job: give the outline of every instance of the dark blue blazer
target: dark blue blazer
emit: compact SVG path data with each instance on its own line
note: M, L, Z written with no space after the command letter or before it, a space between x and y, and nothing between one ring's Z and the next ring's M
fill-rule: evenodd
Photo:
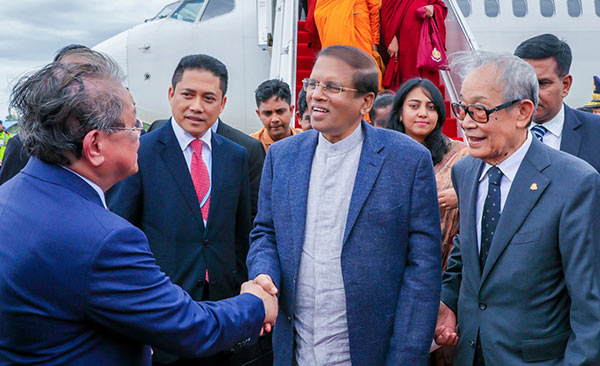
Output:
M498 365L523 366L532 364L548 366L569 365L600 365L600 204L600 175L587 163L570 155L546 146L534 138L516 174L498 223L484 268L480 269L476 228L476 209L479 179L484 163L478 159L467 157L456 163L452 169L453 184L459 197L460 227L444 276L442 299L458 316L459 341L455 355L455 365L473 365L476 341L479 332L486 365Z
M441 256L440 221L435 180L431 157L428 150L405 135L394 131L374 128L363 121L364 140L344 234L341 261L345 291L350 350L353 365L425 365L437 318L441 278ZM294 312L296 281L304 238L309 182L313 158L318 139L318 131L310 130L274 143L268 150L261 180L258 213L251 236L251 246L247 260L250 279L262 273L269 274L280 291L280 309L273 337L275 365L291 365L294 348Z
M114 212L130 221L147 235L150 246L161 269L196 300L202 300L205 272L208 268L210 283L210 300L218 300L238 295L241 283L247 279L247 271L245 261L249 245L249 234L251 227L247 154L246 149L217 134L212 133L212 183L209 216L205 227L189 170L171 125L171 120L157 130L142 136L138 156L139 172L117 184L107 193L108 207Z
M600 116L585 112L572 109L565 104L565 122L563 128L560 150L567 152L580 158L586 161L596 169L600 173Z
M229 348L249 338L256 339L264 319L264 306L258 297L247 294L217 303L196 303L180 287L173 285L156 264L144 234L125 220L105 209L96 191L79 177L63 168L46 164L32 157L26 167L12 179L0 187L0 209L3 223L0 228L0 365L27 364L60 365L151 365L150 346L188 357L205 355Z

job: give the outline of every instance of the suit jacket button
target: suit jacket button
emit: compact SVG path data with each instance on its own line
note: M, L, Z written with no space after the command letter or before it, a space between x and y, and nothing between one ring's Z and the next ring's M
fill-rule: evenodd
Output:
M208 247L209 243L208 239L206 239L203 241L203 245L206 247Z
M291 316L288 316L287 319L289 321L291 321Z
M479 306L480 310L486 310L487 306L485 303L480 303Z
M470 340L470 346L473 348L475 348L475 344L476 345L474 340Z
M197 286L201 287L204 286L204 281L205 283L204 279L201 279L197 281Z

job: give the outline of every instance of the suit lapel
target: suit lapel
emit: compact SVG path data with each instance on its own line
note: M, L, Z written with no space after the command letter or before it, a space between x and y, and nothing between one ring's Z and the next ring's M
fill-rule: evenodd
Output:
M160 148L159 155L172 176L174 181L178 187L195 219L200 227L204 230L204 224L197 197L191 178L191 176L181 149L170 124L174 122L171 120L156 133L162 133L158 140L164 145Z
M374 130L363 121L361 126L364 132L364 139L354 186L350 203L344 234L343 243L344 246L350 233L365 202L375 183L383 164L384 159L381 153L384 147L383 142L379 141Z
M213 223L218 215L220 197L223 193L222 186L226 179L225 174L226 174L228 157L229 151L224 148L222 139L213 132L211 140L211 145L212 149L211 154L212 160L211 183L210 200L209 213L207 221L207 228L211 228L211 223ZM197 200L196 195L194 190L194 196Z
M532 209L551 181L540 172L550 164L549 158L541 143L534 139L519 168L512 184L494 236L492 242L486 264L484 268L480 284L484 282L498 259L529 214Z
M289 204L291 217L295 271L298 271L303 243L305 235L306 217L308 192L312 163L317 143L318 135L316 132L304 132L313 135L299 141L296 152L292 161L291 168L289 172L288 189Z
M468 209L468 217L466 221L469 223L467 232L463 234L466 236L464 242L467 243L474 243L474 245L461 245L461 250L464 254L465 257L469 257L469 261L475 264L477 269L476 273L479 278L481 275L481 270L479 260L479 253L477 237L477 217L476 212L478 195L479 179L484 162L478 159L474 159L471 168L465 175L466 184L463 184L468 201L466 206Z
M580 149L582 137L577 131L581 124L575 113L571 110L568 106L564 105L565 111L565 119L562 134L562 139L561 143L560 150L571 154L575 156L578 156Z

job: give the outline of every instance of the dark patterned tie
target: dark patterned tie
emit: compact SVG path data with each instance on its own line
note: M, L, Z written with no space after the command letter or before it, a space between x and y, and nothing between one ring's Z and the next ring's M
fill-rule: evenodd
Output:
M542 125L536 124L531 128L531 131L538 140L543 143L543 139L544 135L548 132L548 129Z
M480 268L483 270L490 248L497 224L500 218L501 195L500 184L502 173L499 168L494 166L488 170L487 174L489 183L487 196L483 208L483 213L481 225L481 236L480 259Z

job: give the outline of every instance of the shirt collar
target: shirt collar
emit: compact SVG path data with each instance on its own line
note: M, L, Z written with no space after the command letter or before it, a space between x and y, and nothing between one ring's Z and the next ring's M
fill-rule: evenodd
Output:
M544 127L553 135L560 138L563 129L565 112L564 109L564 104L561 104L561 108L557 114L550 120L540 125ZM530 128L534 126L535 122L531 124Z
M361 123L359 123L355 130L348 136L340 141L333 143L329 142L319 131L319 135L317 148L330 155L336 155L345 154L354 148L363 141L363 133Z
M211 126L211 130L213 133L217 133L218 125L219 127L220 120L218 117L217 119L213 125Z
M527 137L524 143L512 154L497 166L506 178L508 178L511 183L514 179L521 164L532 142L532 134L528 132ZM481 182L492 165L486 163L478 181Z
M171 123L174 133L182 151L186 149L189 145L191 141L197 139L191 135L186 131L175 121L173 117L171 117ZM211 128L207 129L203 136L199 138L208 148L208 149L212 151L211 141L212 133L212 125Z
M82 179L87 183L96 191L100 198L105 208L108 209L106 204L104 192L102 191L101 187L89 179L80 174L75 171L68 168L64 166L61 167L69 171L76 175Z

